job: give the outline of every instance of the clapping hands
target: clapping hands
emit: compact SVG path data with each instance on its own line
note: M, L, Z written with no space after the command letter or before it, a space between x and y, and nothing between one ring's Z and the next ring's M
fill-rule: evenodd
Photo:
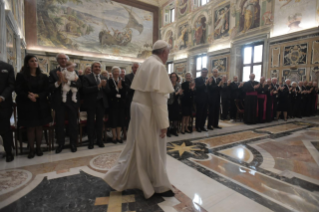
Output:
M28 97L32 102L36 102L37 100L36 101L37 95L36 94L29 92Z

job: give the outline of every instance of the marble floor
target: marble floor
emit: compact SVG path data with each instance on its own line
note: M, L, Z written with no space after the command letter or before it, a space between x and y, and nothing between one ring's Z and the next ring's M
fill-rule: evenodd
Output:
M258 211L303 211L307 212L319 211L319 117L298 119L253 125L245 125L239 122L222 121L219 125L224 128L207 132L187 134L168 138L167 149L167 171L175 193L175 197L167 198L155 196L145 201L141 190L133 189L118 192L112 189L102 178L117 160L125 144L106 144L106 148L96 148L89 150L85 147L79 147L77 153L71 153L69 149L65 149L61 154L46 151L42 157L36 157L31 160L27 159L27 154L17 156L13 162L7 164L4 159L0 159L0 211L20 212L43 211L47 212L66 211L84 211L131 212L135 211L156 212L188 212L215 211L219 212L234 211L254 212Z

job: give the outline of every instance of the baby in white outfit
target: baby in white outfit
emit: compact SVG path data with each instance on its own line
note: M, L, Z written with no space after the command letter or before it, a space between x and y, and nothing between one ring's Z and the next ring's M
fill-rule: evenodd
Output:
M72 87L67 83L63 83L62 88L62 101L65 102L66 102L67 97L67 93L71 90L72 94L72 101L76 103L77 101L77 95L78 89L74 87ZM78 77L75 71L75 64L71 62L67 62L67 69L63 71L64 76L69 82L74 81L78 78Z

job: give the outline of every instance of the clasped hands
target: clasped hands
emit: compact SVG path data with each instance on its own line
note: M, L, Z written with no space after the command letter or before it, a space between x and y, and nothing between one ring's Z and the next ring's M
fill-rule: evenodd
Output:
M35 94L31 92L29 92L28 97L32 102L36 102L37 100L35 99L39 97L39 95L37 94Z

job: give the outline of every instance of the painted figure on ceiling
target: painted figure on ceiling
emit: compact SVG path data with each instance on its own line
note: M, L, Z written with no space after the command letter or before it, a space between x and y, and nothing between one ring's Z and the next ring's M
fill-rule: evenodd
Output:
M173 33L170 29L170 31L168 31L166 39L168 43L172 46L173 46Z
M245 33L247 30L259 27L260 23L260 9L259 0L243 0L241 3L241 12L240 27L242 32Z
M180 50L183 49L187 48L188 36L188 32L187 34L188 28L188 26L187 25L183 25L180 29L179 38L178 36L177 43L178 47Z
M194 36L195 38L194 43L197 45L202 44L206 42L206 17L200 16L202 17L199 17L195 24L195 36Z
M214 34L215 39L217 39L221 37L225 34L225 35L228 33L229 29L229 7L225 7L218 11L216 11L216 15L215 16L216 19L215 24Z

